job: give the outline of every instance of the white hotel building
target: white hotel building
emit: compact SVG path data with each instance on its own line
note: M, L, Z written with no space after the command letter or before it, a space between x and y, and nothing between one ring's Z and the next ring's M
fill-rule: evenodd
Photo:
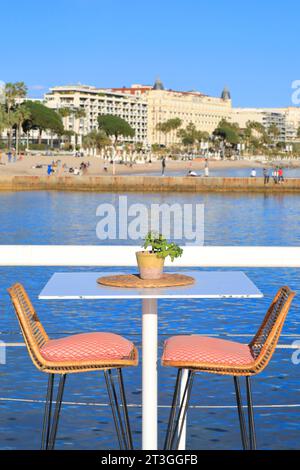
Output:
M62 108L68 108L71 110L83 109L85 112L85 117L76 119L73 113L63 118L63 122L65 129L74 131L79 137L78 144L82 136L87 134L91 131L98 128L98 124L97 119L99 114L109 114L116 115L126 120L135 131L135 135L131 140L133 142L142 142L147 143L147 120L148 116L147 109L147 102L141 97L112 92L85 85L68 85L64 86L58 86L51 88L49 92L45 94L44 99L45 105L53 109L58 110ZM127 137L125 141L130 141Z
M285 108L232 108L231 121L238 123L241 128L245 128L248 121L255 121L261 123L267 130L271 125L275 125L279 129L280 133L277 140L283 142L292 142L298 140L298 129L300 125L300 107L287 107Z
M77 143L81 143L82 137L94 129L98 129L97 118L99 114L109 114L116 115L126 120L135 131L135 135L132 139L124 138L125 141L142 143L146 145L155 143L168 145L181 142L175 131L165 135L157 129L157 124L176 117L181 119L182 127L186 127L190 122L194 123L197 129L212 133L222 118L237 123L241 128L245 128L248 121L256 121L262 123L267 129L272 124L276 124L280 131L279 140L283 142L298 141L297 131L300 125L300 107L274 108L233 108L229 90L225 87L220 97L211 97L195 91L185 92L165 89L161 81L157 79L154 85L133 85L129 87L103 89L81 84L76 85L54 86L44 97L44 101L47 106L54 109L68 108L72 110L83 109L85 113L85 117L77 119L73 113L63 118L63 123L66 130L74 131L78 136Z

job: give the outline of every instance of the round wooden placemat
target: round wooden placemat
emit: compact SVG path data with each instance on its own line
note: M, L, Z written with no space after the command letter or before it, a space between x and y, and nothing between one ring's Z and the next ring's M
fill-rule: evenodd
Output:
M145 280L140 278L138 274L118 275L106 276L98 278L97 281L100 284L113 287L130 288L149 288L164 287L183 286L190 285L194 283L194 278L186 275L174 273L164 273L161 278L152 280Z

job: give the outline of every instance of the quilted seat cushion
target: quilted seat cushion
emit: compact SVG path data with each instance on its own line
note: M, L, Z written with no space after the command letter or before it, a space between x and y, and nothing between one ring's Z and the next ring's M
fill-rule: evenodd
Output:
M106 362L107 360L130 359L134 346L132 342L121 336L113 333L99 332L93 332L74 335L58 339L49 340L41 349L41 353L44 358L49 361L61 362L68 361L93 361L97 360Z
M252 364L254 360L248 345L221 339L195 335L191 335L189 336L175 336L170 338L165 342L163 355L162 359L163 363L168 362L184 362L190 365L208 363L213 365L230 366L242 366Z

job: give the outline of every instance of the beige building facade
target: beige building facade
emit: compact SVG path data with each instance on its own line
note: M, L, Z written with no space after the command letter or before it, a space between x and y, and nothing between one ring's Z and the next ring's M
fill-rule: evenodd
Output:
M205 131L211 134L216 128L222 119L237 123L241 128L245 128L248 121L257 121L267 128L274 123L280 130L279 140L287 142L297 140L297 132L300 125L300 107L274 108L233 108L229 90L225 87L220 97L211 97L196 91L185 92L165 89L163 83L158 79L153 86L136 84L128 87L103 89L85 85L70 85L53 87L44 97L45 104L53 109L70 108L70 115L63 118L64 128L73 131L79 136L78 142L81 143L81 137L98 128L97 118L99 114L111 114L119 116L127 121L135 131L135 135L131 142L140 142L147 146L152 144L169 145L182 142L177 134L178 129L165 134L158 129L158 124L176 118L181 119L181 128L185 128L189 123L193 123L197 130ZM84 109L85 117L76 118L76 109Z
M63 118L63 123L66 130L74 131L80 138L93 130L98 129L98 124L97 119L99 114L109 114L116 115L126 120L135 131L135 136L129 141L136 142L147 142L147 119L148 117L146 100L142 97L120 93L111 92L107 90L101 90L93 86L81 85L67 85L65 86L57 86L50 89L49 93L45 94L44 99L46 105L53 109L58 110L63 108L67 108L71 110L70 114ZM80 109L85 111L85 117L76 118L75 111Z
M191 122L196 126L197 130L205 131L211 134L223 118L229 120L232 112L231 100L229 91L224 89L221 97L219 98L208 96L196 91L188 92L169 90L165 90L161 81L157 80L153 86L133 85L129 88L114 88L110 91L138 96L146 98L148 107L148 129L147 136L149 144L157 144L168 145L181 142L181 140L177 135L177 130L169 133L165 134L158 130L157 125L170 119L179 118L182 122L181 127L184 128Z

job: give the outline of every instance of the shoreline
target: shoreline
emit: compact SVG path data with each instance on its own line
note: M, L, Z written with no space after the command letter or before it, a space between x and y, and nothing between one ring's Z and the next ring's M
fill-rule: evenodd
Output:
M279 193L300 193L300 178L287 178L284 182L276 185L272 179L266 186L263 178L218 177L211 177L151 176L134 176L136 175L124 176L120 175L114 176L107 175L103 176L57 176L53 175L49 176L0 176L0 192L15 191L70 191L93 192L111 192L115 193L122 192L185 192L194 193L217 192L229 192L270 193L274 194Z
M108 175L113 176L113 165L97 157L75 157L71 155L59 155L55 156L35 155L31 155L12 163L7 163L6 157L2 157L2 161L0 165L0 177L13 176L47 176L47 166L54 161L60 160L61 166L66 165L67 169L60 168L57 173L58 176L69 176L78 177L69 173L68 168L78 168L82 162L89 163L86 176L101 176ZM219 170L229 171L227 170L249 169L249 177L251 168L256 168L259 174L256 176L262 176L262 169L265 165L269 168L277 163L282 165L285 169L290 168L300 168L300 159L293 162L282 162L264 163L254 160L246 159L244 160L209 160L209 167L210 171ZM151 163L135 163L132 167L127 164L115 164L115 176L119 176L123 175L130 176L136 174L140 176L154 173L161 174L161 161L156 161ZM167 160L165 174L177 172L179 176L183 177L191 170L198 172L204 172L205 160L198 158L191 161L173 160Z

